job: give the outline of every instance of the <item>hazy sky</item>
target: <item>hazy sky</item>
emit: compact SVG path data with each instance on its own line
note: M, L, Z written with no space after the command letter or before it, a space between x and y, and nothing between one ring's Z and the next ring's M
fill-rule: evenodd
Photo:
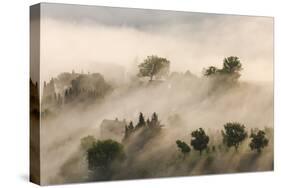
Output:
M153 10L117 8L56 4L42 4L41 21L41 80L47 80L61 72L70 70L97 72L104 70L110 65L123 66L126 72L136 71L136 66L147 56L153 54L168 58L171 62L171 70L184 72L188 70L200 76L203 68L212 65L221 67L223 58L231 55L240 57L244 69L242 75L242 80L251 80L266 81L273 80L273 18L267 17L239 16L209 14Z

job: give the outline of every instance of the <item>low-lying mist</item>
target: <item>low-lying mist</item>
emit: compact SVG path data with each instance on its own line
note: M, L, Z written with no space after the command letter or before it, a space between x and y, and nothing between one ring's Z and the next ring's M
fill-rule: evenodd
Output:
M135 153L129 153L128 144L124 144L127 158L118 168L114 166L109 180L122 179L148 178L193 175L273 170L273 83L247 82L239 82L230 87L213 87L220 84L206 77L199 77L188 74L178 73L170 76L167 80L149 82L145 80L134 82L133 80L122 83L103 99L94 103L75 103L66 105L52 117L42 119L41 134L41 172L43 184L54 184L87 181L92 181L96 179L89 179L88 166L85 152L81 147L81 138L91 135L98 139L102 139L100 132L101 123L105 119L113 120L117 119L123 121L137 123L140 111L144 114L145 118L151 118L151 114L156 112L163 127L158 135L150 139L142 148ZM245 125L248 132L255 128L262 129L269 128L269 144L260 155L250 150L249 146L249 139L245 140L236 153L233 149L228 150L222 145L222 137L220 132L226 122L239 122ZM210 151L200 157L198 152L193 150L183 161L175 142L180 139L190 144L191 132L202 127L210 137L210 146L217 146L216 151ZM121 143L122 139L117 141Z
M193 13L169 11L99 7L47 4L42 3L40 19L40 79L38 83L40 102L40 127L41 181L44 185L77 182L148 178L273 170L273 107L274 103L273 82L273 32L274 20L270 17L241 16ZM110 155L111 164L92 168L89 158L90 152L97 145L106 143L123 151L120 162ZM226 146L222 132L226 123L244 125L248 135L236 151ZM191 143L192 131L203 130L209 137L208 146L199 153ZM260 153L248 146L252 142L251 132L259 132L267 138ZM187 154L182 151L177 143L184 143L191 148L186 147ZM90 147L85 149L85 140L90 142ZM31 80L35 75L36 71L31 71ZM157 124L156 129L149 129ZM140 128L136 126L146 125Z

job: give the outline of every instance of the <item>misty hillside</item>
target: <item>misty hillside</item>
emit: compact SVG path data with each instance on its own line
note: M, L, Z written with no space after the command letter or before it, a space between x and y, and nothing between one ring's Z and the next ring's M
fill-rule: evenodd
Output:
M152 66L146 62L139 67L140 73L126 81L115 85L107 81L107 76L99 73L64 73L60 74L44 84L42 103L44 109L41 134L41 147L43 183L58 183L88 181L96 181L122 179L131 179L204 174L272 170L273 163L273 83L246 82L239 80L242 71L242 67L233 56L224 60L234 61L233 64L224 64L222 68L210 67L203 69L203 76L196 76L189 71L177 72L162 71L162 67L169 68L170 62L163 58L158 65ZM91 163L89 158L92 145L102 146L103 143L122 148L122 160L113 162L102 167L97 167L95 161ZM243 140L237 152L223 144L223 137L221 132L227 122L238 122L245 126L245 130L248 134ZM184 159L177 147L176 141L181 140L187 144L186 148L190 147L191 132L202 127L208 138L207 147L202 150L202 156L193 148ZM269 140L268 145L260 155L251 150L249 146L251 132L255 133L262 129ZM144 118L139 117L141 111ZM157 59L157 55L151 57Z
M43 3L41 7L43 11L40 15L41 40L40 45L40 79L37 85L33 80L31 91L31 98L41 99L32 110L38 116L32 119L34 123L40 123L40 145L41 183L45 185L78 182L88 182L200 175L210 174L269 171L274 169L274 90L274 70L274 19L269 17L192 13L177 11L119 8L111 7L62 5ZM38 78L38 72L31 70L31 78Z

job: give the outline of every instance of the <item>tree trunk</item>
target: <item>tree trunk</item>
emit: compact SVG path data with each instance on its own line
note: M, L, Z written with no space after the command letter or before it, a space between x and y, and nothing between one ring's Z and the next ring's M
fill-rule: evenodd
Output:
M152 81L155 67L155 64L154 63L151 71L150 80L151 81Z

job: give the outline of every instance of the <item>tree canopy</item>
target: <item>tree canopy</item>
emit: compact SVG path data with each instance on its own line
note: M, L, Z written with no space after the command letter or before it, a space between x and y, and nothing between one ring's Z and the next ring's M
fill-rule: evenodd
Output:
M168 75L169 71L170 63L170 61L165 58L159 57L155 55L150 55L152 56L148 56L138 67L139 67L139 71L138 76L145 77L149 77L150 79L150 81L152 81L154 76L159 77L157 78L162 77Z
M252 151L253 150L257 150L258 154L259 153L261 152L263 148L267 146L269 141L266 137L266 133L264 131L260 130L256 133L254 133L252 132L250 136L251 140L250 144L249 145Z
M184 141L177 140L176 142L177 146L180 150L182 153L185 159L186 154L188 154L191 150L189 146L188 147L188 143L187 145Z
M235 150L237 150L240 144L245 140L247 136L247 132L245 130L245 126L240 124L241 123L232 122L234 123L226 123L224 126L224 131L222 131L223 141L223 143L227 145L229 147L235 147Z
M240 76L240 72L242 69L242 65L238 57L234 56L230 56L225 58L224 57L222 69L220 69L214 66L211 66L206 69L203 69L203 75L208 77L213 76L211 77L218 76L224 76L223 79L229 81L237 81Z
M238 57L234 56L229 56L231 57L224 58L223 63L223 69L222 67L221 72L228 73L237 73L242 70L242 65Z
M214 66L211 66L206 69L204 69L203 73L205 76L209 76L214 75L218 72L219 69L218 68Z
M201 156L203 150L207 148L209 141L209 136L206 135L205 131L201 128L199 128L199 129L192 132L191 134L192 138L191 140L191 144L196 151L197 149L200 153Z
M99 169L100 168L104 169L109 168L112 163L116 160L120 160L124 158L125 154L124 153L123 145L113 140L109 139L110 140L102 140L104 141L98 140L97 142L93 143L92 147L88 149L87 154L88 166L89 170Z

